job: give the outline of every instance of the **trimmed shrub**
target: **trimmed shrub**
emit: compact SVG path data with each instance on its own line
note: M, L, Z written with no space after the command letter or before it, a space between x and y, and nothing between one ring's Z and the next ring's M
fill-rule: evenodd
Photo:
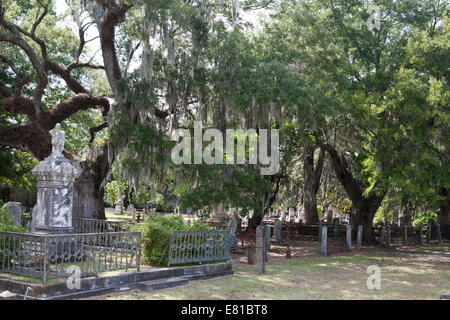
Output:
M14 221L12 217L11 218L11 213L10 209L6 208L2 207L4 208L0 208L0 231L8 232L12 232L23 233L27 230L21 226L18 226L14 225ZM0 265L3 264L3 259L4 254L3 249L5 245L2 237L0 237ZM13 248L11 243L9 243L9 250L12 250ZM18 249L18 245L16 244L16 245Z
M175 231L187 230L188 226L180 215L158 215L155 217L147 221L144 228L142 242L143 240L143 249L145 258L148 263L154 265L162 265L166 266L168 263L168 248L172 229Z
M183 231L192 230L194 231L207 230L211 229L203 220L194 220L190 228L181 215L157 215L143 224L132 227L133 231L141 231L142 235L143 253L145 262L152 265L163 266L167 266L168 264L169 247L171 232L174 231Z

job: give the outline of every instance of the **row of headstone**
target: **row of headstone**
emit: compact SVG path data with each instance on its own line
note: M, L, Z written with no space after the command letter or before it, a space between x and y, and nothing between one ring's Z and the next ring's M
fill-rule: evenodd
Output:
M276 219L274 222L274 228L273 235L274 239L277 244L281 244L283 243L282 234L282 224L280 220Z
M319 225L319 240L321 243L321 255L323 256L327 256L327 248L328 228L325 224L325 226ZM352 229L350 224L346 226L346 243L349 250L352 250ZM362 238L362 225L358 225L357 236L357 243L356 247L359 252L361 248Z
M269 210L268 214L265 216L265 220L275 220L277 219L283 222L287 221L288 222L303 223L305 220L304 209L300 207L296 208L298 209L293 208L289 208L287 212L285 206L282 204L278 209L273 211Z

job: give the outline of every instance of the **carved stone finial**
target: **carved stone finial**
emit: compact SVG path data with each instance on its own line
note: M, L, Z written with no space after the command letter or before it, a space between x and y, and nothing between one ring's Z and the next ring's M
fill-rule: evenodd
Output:
M62 156L62 153L64 149L65 139L65 133L61 128L61 124L57 123L54 129L50 130L50 134L52 135L52 155L58 156Z

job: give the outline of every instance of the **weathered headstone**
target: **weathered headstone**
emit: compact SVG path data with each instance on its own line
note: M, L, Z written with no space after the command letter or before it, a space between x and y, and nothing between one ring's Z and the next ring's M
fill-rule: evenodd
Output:
M295 212L295 208L289 208L289 221L293 219L295 219L295 214L296 216Z
M322 256L326 256L327 254L327 227L325 226L324 225L321 229L321 254Z
M350 250L352 249L351 234L351 226L349 223L346 227L346 239L347 245Z
M280 210L280 219L282 222L286 221L286 212L284 206L285 205L281 205Z
M304 211L303 207L299 207L297 211L297 215L298 217L299 223L304 223L305 219L304 215Z
M14 225L19 226L21 225L22 221L22 214L25 213L25 208L18 202L8 202L4 204L2 208L6 208L10 212L10 216L13 220L14 221Z
M258 226L256 230L256 259L258 271L259 275L265 273L265 246L264 235L265 233L262 226Z
M238 248L238 242L236 236L236 227L235 223L233 219L229 219L227 223L227 230L229 237L230 245L230 249L232 249L233 250Z
M357 250L360 251L361 249L362 240L362 236L363 226L361 225L358 226L357 235Z
M73 183L80 172L71 162L63 156L62 152L64 148L65 133L61 129L60 124L57 124L55 129L51 130L52 140L52 154L43 161L42 161L32 170L32 174L37 177L37 184L38 190L37 203L33 210L33 232L40 233L69 233L73 231L72 224L73 194Z
M118 193L117 200L115 204L115 213L120 215L123 214L123 204L122 189L120 184L119 183L118 189Z
M281 244L283 243L283 238L281 234L282 223L281 222L279 219L276 219L274 223L274 228L273 232L275 236L275 239L276 243Z
M191 227L191 221L189 218L186 223L188 227Z

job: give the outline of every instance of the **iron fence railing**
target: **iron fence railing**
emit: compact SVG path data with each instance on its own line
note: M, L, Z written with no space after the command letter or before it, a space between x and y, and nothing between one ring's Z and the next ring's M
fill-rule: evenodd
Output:
M213 262L226 260L226 261L230 260L230 249L229 236L227 231L217 230L206 230L204 231L172 231L169 246L169 256L168 265L186 264L197 263Z
M127 231L127 227L131 224L129 222L115 221L102 220L92 219L72 219L72 225L75 233L95 233L116 232L120 232Z
M79 268L81 277L97 275L102 272L113 271L135 268L139 271L141 252L141 232L118 232L83 234L47 235L39 235L5 232L0 232L0 263L1 273L11 274L40 279L46 284L49 279L67 277L72 274L67 270L71 265Z

